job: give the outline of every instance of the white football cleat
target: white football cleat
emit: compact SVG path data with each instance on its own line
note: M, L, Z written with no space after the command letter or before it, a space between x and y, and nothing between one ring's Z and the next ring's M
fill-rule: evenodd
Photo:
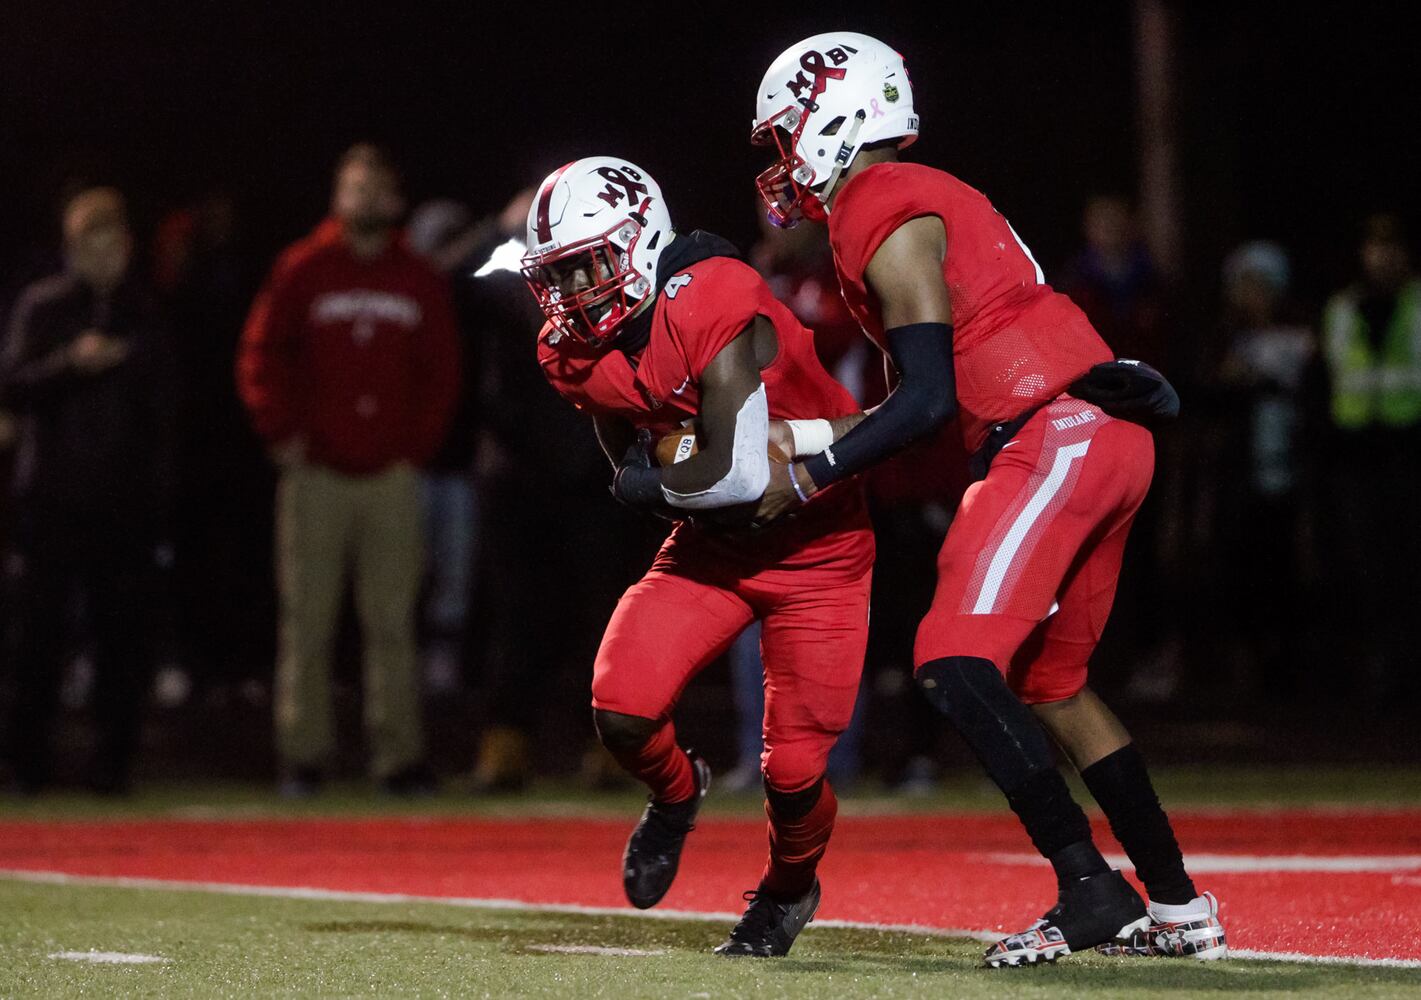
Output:
M1225 931L1218 916L1219 903L1212 893L1206 892L1187 904L1175 905L1151 903L1149 909L1151 924L1146 930L1137 933L1128 942L1109 942L1096 949L1104 954L1138 957L1158 957L1191 958L1197 960L1217 960L1227 957L1228 949Z

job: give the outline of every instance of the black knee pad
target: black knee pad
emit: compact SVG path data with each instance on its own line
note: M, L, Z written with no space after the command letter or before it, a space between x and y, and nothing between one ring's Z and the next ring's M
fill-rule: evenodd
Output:
M948 718L979 758L987 772L1004 792L1010 793L1037 772L1055 768L1054 755L1044 729L1031 711L1009 689L1002 674L992 662L978 657L950 657L928 662L917 671L916 678L928 701Z
M771 810L776 818L785 821L793 821L801 819L813 810L822 795L825 780L822 776L805 788L795 792L782 792L770 785L767 778L764 782L765 795Z
M594 709L594 722L601 744L613 753L636 751L645 745L662 726L659 720L598 709Z

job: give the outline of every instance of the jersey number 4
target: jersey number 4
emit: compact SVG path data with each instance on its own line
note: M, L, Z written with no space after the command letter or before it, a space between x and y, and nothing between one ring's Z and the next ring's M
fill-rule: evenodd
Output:
M682 288L689 284L694 276L690 274L681 274L673 277L667 281L664 287L665 294L670 298L674 299Z

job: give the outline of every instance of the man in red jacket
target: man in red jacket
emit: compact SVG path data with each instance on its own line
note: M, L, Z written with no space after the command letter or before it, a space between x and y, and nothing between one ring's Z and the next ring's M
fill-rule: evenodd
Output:
M446 280L403 245L395 225L403 209L397 172L381 150L361 143L345 154L336 171L331 216L280 256L248 317L238 358L238 388L252 419L282 470L277 513L278 565L281 618L276 697L276 728L284 795L314 794L335 748L330 691L331 652L348 570L353 569L356 605L363 633L365 719L371 746L371 772L387 791L407 794L430 789L419 716L414 613L423 560L417 470L438 448L456 400L460 355Z

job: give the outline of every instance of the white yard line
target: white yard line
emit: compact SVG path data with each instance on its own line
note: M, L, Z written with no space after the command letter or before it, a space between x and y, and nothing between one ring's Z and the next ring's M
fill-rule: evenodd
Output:
M47 958L98 964L160 964L169 961L165 957L145 954L92 951L67 951L51 953Z
M347 891L304 887L287 887L120 877L77 876L58 872L0 869L0 879L49 885L196 892L227 895L341 902L427 904L496 911L546 912L586 915L732 923L740 918L739 913L674 910L635 910L622 907L605 907L564 904L530 903L518 900L428 896L408 894ZM816 927L898 932L941 937L963 937L990 942L1001 938L1000 932L831 919L814 921L808 930ZM1232 956L1269 961L1407 968L1421 968L1421 960L1308 955L1304 954L1231 949Z
M1246 855L1191 853L1187 857L1187 865L1191 873L1227 874L1232 873L1311 872L1332 873L1400 873L1421 870L1421 855ZM997 853L982 856L984 860L992 863L1041 867L1050 864L1038 854L1016 853ZM1106 861L1114 867L1127 868L1131 865L1124 855L1106 855Z

